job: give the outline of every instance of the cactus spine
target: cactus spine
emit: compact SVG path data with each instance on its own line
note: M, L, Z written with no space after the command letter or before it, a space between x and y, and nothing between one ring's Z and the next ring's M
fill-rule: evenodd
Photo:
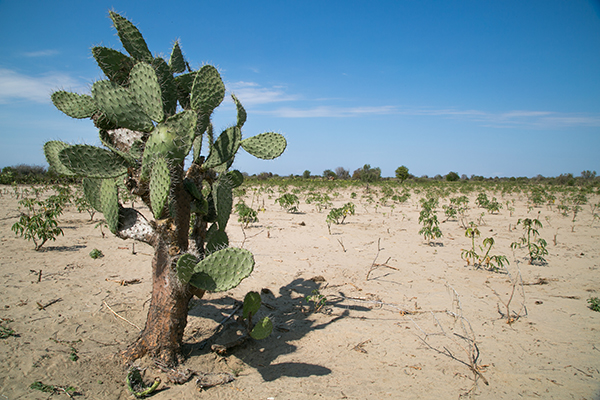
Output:
M169 60L153 56L138 28L124 17L111 11L109 15L127 54L101 46L92 48L92 55L107 78L92 84L91 95L59 91L52 94L52 102L63 113L77 119L90 118L98 129L103 147L71 145L58 141L46 142L44 149L47 161L55 171L61 174L82 177L85 196L95 208L102 212L111 231L119 237L144 241L154 247L152 300L146 326L139 339L123 354L129 361L148 353L171 364L175 362L185 326L188 303L193 293L200 295L204 291L224 291L235 287L253 271L254 259L248 250L229 248L226 228L232 208L232 189L244 182L240 171L230 170L237 152L242 149L259 158L272 159L282 154L288 144L282 135L270 132L243 139L242 128L246 120L246 112L238 98L232 95L237 111L237 120L214 140L211 122L211 114L222 102L226 93L225 86L217 69L209 64L193 71L184 57L178 41L174 43ZM155 221L149 221L140 213L121 204L118 191L124 187L150 208ZM262 338L270 333L270 321L260 321L254 329L253 337ZM193 157L188 169L184 171L184 160L192 151ZM205 136L207 146L202 146Z

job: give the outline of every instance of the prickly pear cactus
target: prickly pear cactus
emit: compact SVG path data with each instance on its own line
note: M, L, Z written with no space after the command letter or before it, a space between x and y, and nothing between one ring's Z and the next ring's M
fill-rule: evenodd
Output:
M102 212L111 231L121 238L131 238L149 243L158 251L166 246L168 250L166 259L182 285L190 284L204 290L215 291L229 290L250 274L255 263L252 254L246 250L229 248L226 227L232 209L232 189L243 183L243 176L239 171L229 170L240 148L261 159L274 159L282 154L288 144L281 134L269 132L245 138L242 130L247 114L239 99L231 94L237 110L231 126L219 134L212 133L211 114L224 100L226 89L218 70L209 64L193 71L183 55L178 41L174 43L169 60L151 54L140 31L126 18L112 11L110 17L127 54L101 46L92 48L92 55L107 78L93 83L90 94L79 94L61 90L51 94L52 102L62 112L75 119L90 119L98 129L102 147L51 141L44 146L46 158L51 167L59 174L82 177L85 195L93 206ZM137 196L150 209L155 220L150 221L136 210L124 207L120 195L126 190ZM185 159L191 155L189 168L184 169Z

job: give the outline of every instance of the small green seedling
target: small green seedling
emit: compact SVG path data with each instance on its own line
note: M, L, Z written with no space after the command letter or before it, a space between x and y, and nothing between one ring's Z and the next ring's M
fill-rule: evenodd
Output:
M0 339L3 339L7 338L11 336L18 336L13 329L10 328L6 326L0 325ZM3 319L3 322L12 322L12 320L7 319Z
M89 254L89 255L92 259L96 259L104 257L104 255L101 251L97 249L93 249Z
M49 393L53 394L62 392L66 394L71 398L77 394L76 388L69 386L64 387L62 386L57 386L45 384L40 381L36 381L30 385L30 389L37 390L41 391L45 393Z
M591 297L593 298L588 299L589 308L594 311L599 312L600 312L600 298L596 297Z
M326 304L327 302L327 298L323 295L322 295L318 289L313 289L311 293L313 293L312 294L305 297L305 301L310 304L311 303L313 304L313 308L314 312L320 312Z
M247 321L246 326L250 336L258 341L266 338L272 333L273 325L269 317L265 317L255 324L252 321L253 316L256 315L262 304L260 293L253 291L247 293L244 299L242 320Z

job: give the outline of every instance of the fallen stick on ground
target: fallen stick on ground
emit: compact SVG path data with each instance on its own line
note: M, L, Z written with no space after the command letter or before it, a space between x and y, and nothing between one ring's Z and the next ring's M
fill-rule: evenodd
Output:
M123 320L131 325L135 327L140 331L142 331L142 329L140 327L121 316L117 313L104 301L103 300L103 304L117 317Z

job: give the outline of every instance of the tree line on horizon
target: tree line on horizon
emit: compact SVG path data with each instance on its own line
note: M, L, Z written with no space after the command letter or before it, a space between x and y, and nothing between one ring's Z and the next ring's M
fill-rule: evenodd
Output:
M582 171L580 175L576 177L571 173L564 173L554 177L546 177L539 175L531 178L525 177L486 177L478 175L469 176L452 171L444 175L438 174L432 177L427 175L417 176L411 174L406 166L402 165L395 170L395 177L390 178L382 177L380 168L366 164L352 172L342 167L338 167L333 170L327 169L320 175L313 175L310 170L305 170L302 175L294 175L282 176L269 172L263 172L251 175L244 172L243 175L249 179L264 180L275 178L308 179L335 180L351 180L372 183L379 181L397 180L401 183L408 181L416 182L441 181L453 182L460 181L473 181L477 182L490 181L504 181L535 182L574 186L579 182L600 181L600 178L595 171L587 170ZM67 183L78 183L77 178L61 176L51 169L41 166L20 164L15 166L4 167L0 172L0 184L10 185L15 183L22 184Z

